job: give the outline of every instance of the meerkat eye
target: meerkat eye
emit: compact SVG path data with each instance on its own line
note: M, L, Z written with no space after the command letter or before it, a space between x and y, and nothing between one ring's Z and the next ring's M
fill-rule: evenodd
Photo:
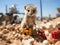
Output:
M37 10L33 10L33 13L37 12L35 11Z
M26 10L29 12L31 10Z

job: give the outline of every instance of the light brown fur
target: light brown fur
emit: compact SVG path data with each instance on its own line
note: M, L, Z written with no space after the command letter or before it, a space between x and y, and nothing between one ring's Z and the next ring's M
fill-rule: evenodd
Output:
M21 28L20 26L21 30L22 30L24 26L28 24L30 27L32 25L33 26L35 22L36 18L36 7L33 5L28 5L26 6L25 7L25 14L21 24Z

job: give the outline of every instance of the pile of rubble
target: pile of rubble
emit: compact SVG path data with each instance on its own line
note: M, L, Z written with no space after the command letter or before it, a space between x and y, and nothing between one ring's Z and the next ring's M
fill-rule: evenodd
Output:
M20 30L19 32L20 28L20 24L12 24L14 25L8 24L10 25L2 26L4 25L0 26L0 45L34 45L32 44L37 45L38 45L42 42L39 42L30 36L28 35L20 34ZM33 44L33 42L34 42L34 43Z
M19 43L20 45L20 40L17 40L20 38L19 29L20 26L17 24L16 25L14 24L12 25L0 26L0 45L7 45L12 43L15 45L17 45L13 43L16 41L16 43ZM19 26L19 27L18 28L18 26Z
M42 43L38 38L33 38L33 37L29 35L25 35L20 33L20 24L11 24L13 25L10 24L8 25L4 25L6 26L2 25L0 27L0 45L52 45L47 43L50 43L46 40L45 39ZM59 20L58 19L60 19L60 18L57 18L56 20L55 18L55 22L57 20L58 23ZM56 45L60 44L60 42L59 40L56 44ZM53 24L53 21L49 22L52 24ZM55 24L56 24L57 23L55 23ZM47 26L47 25L46 24L46 26ZM41 27L40 26L40 28L41 28Z

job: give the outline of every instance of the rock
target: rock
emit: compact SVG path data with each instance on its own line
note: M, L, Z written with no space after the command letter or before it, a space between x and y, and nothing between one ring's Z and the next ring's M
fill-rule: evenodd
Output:
M51 43L47 40L44 40L43 43L43 45L49 45Z
M5 29L3 31L4 34L9 33L9 30Z

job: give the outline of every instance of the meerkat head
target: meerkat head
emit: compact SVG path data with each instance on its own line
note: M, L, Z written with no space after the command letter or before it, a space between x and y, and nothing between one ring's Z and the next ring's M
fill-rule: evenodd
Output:
M24 7L25 9L25 14L30 15L36 14L36 9L35 5L29 4Z

